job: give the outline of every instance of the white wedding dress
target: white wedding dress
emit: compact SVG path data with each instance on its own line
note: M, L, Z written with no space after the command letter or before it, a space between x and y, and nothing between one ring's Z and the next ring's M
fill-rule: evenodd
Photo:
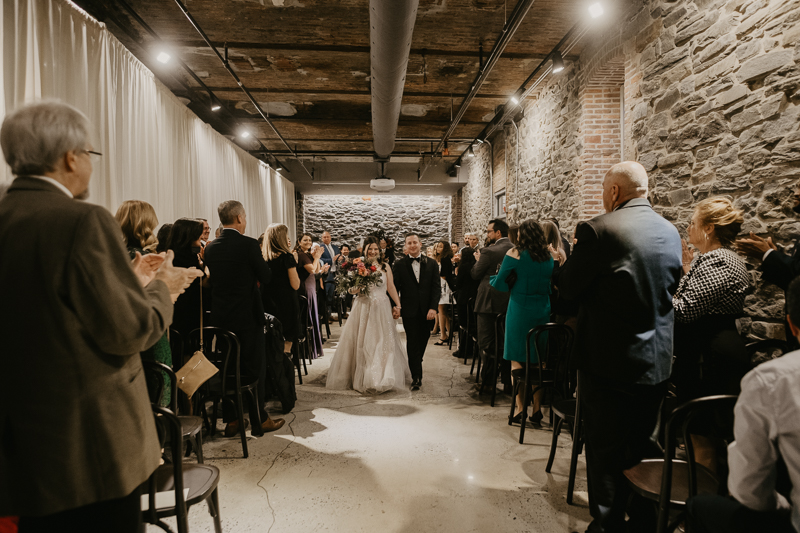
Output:
M402 342L396 328L396 322L392 316L390 301L386 293L386 276L383 272L379 284L371 288L369 296L356 296L328 372L326 387L330 389L352 389L364 393L379 393L394 389L407 391L411 378L406 348Z

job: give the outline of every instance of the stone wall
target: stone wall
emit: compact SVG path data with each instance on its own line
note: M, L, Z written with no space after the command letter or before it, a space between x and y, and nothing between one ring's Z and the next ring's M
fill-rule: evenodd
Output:
M695 203L711 195L727 195L746 213L744 230L772 236L783 245L800 236L800 224L791 210L790 191L800 176L800 1L778 0L630 0L627 9L608 30L589 36L582 45L584 52L559 75L551 74L534 97L524 103L524 117L520 122L520 197L507 199L518 208L509 216L514 221L556 215L569 234L580 219L596 215L600 180L606 169L619 160L620 145L625 158L640 161L650 173L651 200L657 210L684 234ZM760 282L760 274L753 268L754 292L746 299L749 318L743 321L743 332L755 337L782 336L782 293L773 286ZM472 167L463 197L465 228L483 230L469 225L480 217L469 212L490 209L485 192L487 154L476 152ZM624 96L623 132L607 131L609 138L597 138L591 114L608 109L608 126L620 119L614 113L621 83ZM509 177L514 173L516 143L508 142ZM598 96L593 87L600 80L605 87Z
M395 239L398 253L402 252L402 241L406 232L415 231L419 233L424 245L432 245L435 241L444 239L449 241L451 229L451 197L443 196L412 196L390 195L359 196L303 195L303 226L298 228L298 233L307 232L318 238L324 230L329 230L336 245L344 243L354 246L370 233L382 229L389 236Z
M488 222L491 218L492 199L491 184L492 173L490 171L490 163L491 147L486 143L475 149L475 157L465 159L459 171L459 177L462 179L466 178L467 182L463 188L462 205L463 221L462 225L464 233L472 232L480 235L484 233Z

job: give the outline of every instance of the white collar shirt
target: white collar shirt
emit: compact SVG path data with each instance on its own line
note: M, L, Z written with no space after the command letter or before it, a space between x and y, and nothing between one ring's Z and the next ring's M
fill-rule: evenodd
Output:
M422 255L420 254L417 256L415 256L420 258L420 261L411 261L412 265L412 269L418 283L420 280L421 264L422 258L421 260ZM416 259L410 255L409 255L408 257L411 259Z
M800 349L760 365L748 373L741 382L741 392L734 410L735 419L734 430L735 441L728 446L729 471L728 486L730 493L738 502L755 511L768 511L791 508L791 519L795 530L800 531ZM792 482L791 503L775 489L777 463L782 457Z
M35 175L25 176L30 177L45 181L55 186L70 198L74 198L74 196L68 188L61 183L54 179L49 177Z

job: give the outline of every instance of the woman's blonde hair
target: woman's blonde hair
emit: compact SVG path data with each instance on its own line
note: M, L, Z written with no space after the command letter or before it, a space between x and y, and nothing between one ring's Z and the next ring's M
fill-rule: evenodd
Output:
M135 200L127 200L120 205L116 213L115 218L120 225L127 247L132 248L139 247L146 251L155 251L158 243L154 230L158 225L158 220L154 209L151 204L143 201Z
M563 250L563 245L559 228L550 220L545 220L539 223L544 233L547 244L552 245L555 250Z
M264 239L262 245L262 253L265 260L269 261L277 257L282 254L287 254L291 253L288 234L288 228L285 224L275 223L268 226L265 232Z
M701 225L713 225L715 234L718 239L723 246L730 246L740 232L743 221L743 211L736 209L728 198L722 197L713 197L700 201L695 208Z

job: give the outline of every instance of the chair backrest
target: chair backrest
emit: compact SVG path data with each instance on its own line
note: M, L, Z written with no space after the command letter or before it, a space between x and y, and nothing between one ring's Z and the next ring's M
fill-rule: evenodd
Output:
M202 350L207 359L220 369L222 388L226 388L229 376L235 376L236 388L241 388L241 368L240 364L241 354L240 343L237 336L232 332L216 327L207 326L193 330L189 336L189 344L193 352L201 349L200 342L200 333L202 328L203 336ZM217 380L213 378L203 385L203 388Z
M689 426L698 414L703 413L718 415L717 419L723 422L727 427L720 428L723 432L733 435L733 410L738 397L731 395L719 395L699 398L685 403L674 409L668 418L665 433L665 449L659 505L659 518L658 531L663 533L667 529L669 517L669 506L671 499L673 465L678 435L682 436L686 448L689 487L688 498L697 495L697 466ZM720 491L725 487L720 486Z
M170 404L169 408L173 413L177 413L177 380L174 371L168 366L162 363L154 361L142 361L150 396L151 403L161 406L164 388L164 375L168 376L171 395Z
M531 357L531 348L535 350L538 362L539 386L547 386L555 388L563 397L570 397L575 385L568 368L568 361L574 338L572 328L562 324L548 323L531 329L528 333L526 339L526 361L530 367Z
M173 358L173 364L177 364L174 361L176 361L179 368L183 363L183 358L185 354L184 349L184 342L181 334L175 328L169 328L169 340L170 348Z
M181 424L178 418L169 410L156 405L151 405L154 415L163 421L169 440L172 444L171 449L175 497L175 508L179 531L188 531L188 525L186 503L184 497L184 486L182 462L182 435ZM145 513L147 523L158 524L158 519L155 499L157 490L156 483L157 469L150 477L148 481L148 509Z

